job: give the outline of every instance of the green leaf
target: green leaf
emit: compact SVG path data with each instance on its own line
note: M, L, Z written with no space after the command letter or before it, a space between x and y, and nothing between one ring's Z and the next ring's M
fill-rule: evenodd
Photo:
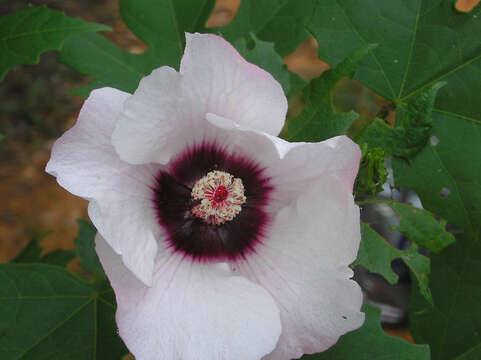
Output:
M383 149L379 148L369 148L367 143L361 144L362 156L354 187L354 191L355 195L375 195L383 190L383 186L387 180L388 172L385 165L385 154Z
M395 226L394 229L404 234L412 242L433 252L438 253L447 246L455 241L454 236L450 233L446 231L446 221L444 220L437 221L433 214L425 210L416 208L414 206L393 201L387 203L395 212L399 216L400 224L399 226Z
M431 140L410 163L394 158L393 165L396 186L411 187L420 197L424 208L438 215L457 226L456 242L438 255L432 253L431 288L435 306L417 303L412 307L411 328L417 342L429 342L434 359L452 359L480 344L481 320L479 305L480 280L474 274L479 274L481 195L481 164L479 160L481 137L481 104L479 100L481 60L480 20L481 4L467 14L455 11L454 1L414 0L400 2L367 0L361 3L350 0L339 0L334 4L319 0L309 27L319 41L321 58L333 64L339 62L346 54L364 43L377 42L379 46L360 67L356 77L374 90L399 105L410 103L421 93L443 79L448 83L438 94L432 115L433 124Z
M81 260L81 266L86 269L94 272L104 277L105 275L96 252L95 249L95 236L97 232L96 228L90 222L83 220L79 219L77 221L79 228L78 234L75 240L76 251Z
M146 56L130 54L123 50L106 38L98 34L87 34L75 37L66 42L59 56L59 60L74 69L84 74L95 76L95 80L88 85L73 91L74 94L86 98L92 89L109 86L128 92L133 92L136 88L141 78L151 72L159 64L151 61L150 57Z
M420 291L425 298L430 302L432 302L431 292L429 286L429 276L430 270L429 259L418 252L418 247L413 243L410 248L403 250L396 249L383 238L366 223L361 223L361 235L362 239L358 253L358 257L352 266L361 265L370 271L384 277L389 283L394 284L398 281L398 276L391 270L391 263L394 259L401 258L411 271L418 281Z
M288 99L299 93L302 89L306 87L307 83L307 82L302 79L301 77L294 73L290 71L288 71L289 75L289 93L286 94Z
M127 351L117 333L115 322L115 303L113 293L107 284L99 288L95 288L83 282L66 270L56 266L40 264L2 264L0 268L0 346L0 358L5 360L30 359L119 360Z
M289 55L303 42L310 36L305 27L306 22L312 14L313 0L304 0L300 2L296 0L243 0L233 20L229 25L219 28L213 28L208 30L220 34L234 45L243 38L254 36L262 42L273 43L275 51L282 57ZM266 48L262 57L253 57L247 60L270 72L281 84L286 94L289 98L305 87L306 83L294 73L287 71L289 79L285 80L285 75L279 78L278 56Z
M65 16L62 12L51 10L44 6L40 7L30 7L26 9L0 18L0 80L2 80L8 70L17 65L38 63L40 54L50 50L60 50L64 41L75 35L87 32L92 32L110 30L108 26L90 23L84 21L80 19L72 18Z
M469 360L469 352L481 345L481 313L479 302L481 291L481 281L479 275L481 268L481 241L474 242L467 238L458 237L457 241L438 255L431 256L432 264L431 289L435 301L434 305L426 303L417 291L413 291L410 307L410 315L411 331L416 342L428 343L431 348L433 360L463 359L464 353ZM471 358L478 359L473 353Z
M12 261L14 263L31 263L40 262L41 257L42 249L39 245L39 241L45 236L42 233L41 235L35 236L29 241L25 247Z
M342 336L336 345L322 353L313 355L307 355L302 358L304 360L382 360L388 359L405 360L430 360L430 354L428 345L419 345L411 344L402 339L387 335L382 329L380 325L380 310L373 307L365 303L362 309L365 313L365 323L360 329Z
M481 173L481 163L479 159L481 139L481 120L465 119L435 110L435 120L430 144L417 156L411 164L401 160L392 161L396 186L405 186L413 189L418 193L425 208L438 215L463 230L463 236L474 240L478 239L481 229L481 187L480 183Z
M150 47L145 55L155 58L158 65L166 65L178 68L179 62L184 50L185 42L185 32L192 32L203 30L207 18L215 3L215 0L203 0L199 1L183 0L120 0L119 3L121 18L132 31Z
M456 356L456 360L479 360L481 357L481 343L480 343L473 347L463 354L457 357Z
M74 252L70 250L56 250L52 252L42 255L43 249L38 243L49 233L45 233L33 237L27 245L12 261L12 263L42 263L56 265L65 267L75 256Z
M253 34L250 34L235 41L234 45L239 52L246 60L259 66L270 73L282 86L285 93L289 93L290 89L290 77L285 63L283 62L281 57L275 52L273 44L260 40Z
M214 0L195 1L183 0L176 1L166 0L120 0L120 15L131 31L148 45L148 50L141 54L132 54L120 48L109 40L97 34L89 34L75 37L66 42L60 54L60 61L84 74L95 76L94 81L85 87L75 90L75 94L85 97L95 88L110 86L128 92L132 92L136 89L141 78L151 73L153 69L165 65L178 68L185 44L185 32L201 31L214 5Z
M46 254L41 258L40 262L42 263L60 266L63 267L67 266L68 263L74 259L76 255L74 251L70 250L56 250L54 251Z
M430 88L420 93L407 105L402 105L397 109L398 115L396 121L397 126L393 128L389 126L382 120L377 118L368 126L364 130L356 141L359 143L367 143L372 147L378 147L384 149L387 154L408 159L414 157L417 153L423 149L427 142L432 128L432 120L431 115L438 90L445 85L445 82L441 82L434 85Z
M333 65L339 62L352 51L368 43L378 43L379 47L375 49L361 66L356 77L369 87L386 98L398 101L408 99L416 92L428 87L454 73L471 66L480 66L481 52L479 36L481 24L477 18L481 10L479 5L470 14L461 14L455 10L454 1L423 0L391 1L368 0L361 2L350 0L339 0L334 3L317 0L313 16L307 26L319 42L319 57ZM476 94L471 94L469 98L474 99ZM471 80L471 85L476 81Z
M411 330L416 341L430 343L434 360L453 359L481 343L481 313L479 305L481 290L481 280L479 276L481 269L481 184L481 163L479 159L481 139L481 121L438 110L433 113L435 117L432 137L427 147L409 164L401 160L394 160L393 167L396 185L409 187L418 193L425 209L437 214L457 227L453 229L457 241L438 255L431 255L431 286L435 307L420 301L413 302L411 312Z
M391 1L368 0L361 2L350 0L339 0L334 3L317 0L313 16L307 26L318 40L320 58L332 64L336 64L352 51L367 43L378 43L379 45L359 67L356 78L384 97L394 102L399 108L415 99L426 90L442 80L448 83L438 94L432 117L434 123L448 116L454 123L467 121L476 124L474 131L479 133L481 106L479 99L481 88L479 77L481 69L481 41L478 35L481 31L481 7L479 3L470 13L461 13L455 10L454 1L423 0Z
M253 33L262 40L274 43L276 51L283 57L291 53L303 42L309 37L309 33L305 30L305 24L312 14L313 6L313 0L243 0L232 22L225 27L213 29L215 32L219 32L227 39L232 42L248 34Z
M357 67L360 62L376 45L367 45L353 53L337 66L325 72L319 77L313 80L305 90L306 105L300 115L290 121L287 128L287 131L283 133L283 137L290 141L321 141L331 137L345 133L353 121L358 118L357 114L353 112L340 114L335 114L333 108L331 94L335 86L342 78L354 76Z

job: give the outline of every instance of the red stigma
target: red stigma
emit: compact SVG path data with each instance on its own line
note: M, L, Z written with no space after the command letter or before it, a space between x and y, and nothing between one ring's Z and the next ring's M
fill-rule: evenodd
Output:
M213 198L214 201L218 203L223 201L227 198L229 194L228 190L224 186L220 185L215 191Z

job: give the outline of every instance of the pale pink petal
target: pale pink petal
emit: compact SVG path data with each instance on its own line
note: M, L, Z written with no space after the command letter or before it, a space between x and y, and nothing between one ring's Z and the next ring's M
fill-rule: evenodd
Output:
M282 333L277 347L267 359L286 360L300 357L303 353L314 353L324 351L335 343L341 335L362 326L365 315L359 311L362 304L362 293L357 283L350 279L353 274L348 265L355 260L360 240L359 210L353 201L352 195L334 178L325 176L309 187L295 202L279 211L268 234L255 253L235 265L235 270L263 286L269 291L278 304L281 311Z
M165 66L154 70L150 75L143 78L133 96L126 101L112 136L112 141L121 159L133 164L154 163L166 164L170 160L171 156L182 149L185 145L185 134L190 135L191 128L189 111L190 105L182 102L181 89L181 76L174 69Z
M180 69L183 79L184 95L188 97L191 106L195 106L200 114L212 113L232 120L239 124L274 135L278 134L284 125L287 108L287 101L281 86L269 73L243 59L235 49L226 41L219 36L208 34L190 34L186 33L186 46Z
M57 178L58 183L72 193L90 200L89 215L99 231L117 252L122 255L127 266L144 282L150 283L155 255L157 251L157 239L160 231L153 212L151 188L155 180L154 176L160 170L159 166L150 165L134 166L120 160L110 141L115 123L129 94L110 88L94 90L85 102L75 126L66 132L54 144L50 160L47 165L46 171Z
M102 264L116 294L118 307L116 317L120 335L137 360L181 359L186 360L256 360L271 352L276 344L281 330L278 308L266 290L242 277L233 275L226 264L209 264L193 263L176 255L169 255L167 251L160 254L156 262L156 268L152 287L147 287L137 280L122 264L119 258L98 235L96 241L96 249Z

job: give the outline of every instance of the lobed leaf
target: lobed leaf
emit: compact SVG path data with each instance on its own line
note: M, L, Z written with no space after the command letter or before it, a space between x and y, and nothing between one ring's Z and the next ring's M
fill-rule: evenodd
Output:
M66 43L60 57L61 61L85 75L92 75L96 78L88 85L72 92L86 98L92 89L109 86L128 92L134 92L141 78L149 74L153 69L165 65L178 68L185 44L184 32L204 32L208 31L220 33L233 43L253 34L258 38L256 42L259 48L250 55L250 61L272 72L273 76L280 81L286 91L291 87L291 93L303 87L305 83L294 74L278 66L278 55L273 52L267 42L273 43L276 51L285 56L291 52L309 36L304 25L312 11L312 0L304 1L300 4L295 0L279 0L243 1L233 22L224 28L205 29L205 24L215 4L214 0L193 1L189 0L181 0L173 2L169 0L120 0L121 17L130 29L147 44L148 50L141 54L130 54L99 35L79 36ZM271 15L266 17L266 11Z
M66 270L56 266L40 264L1 264L0 269L0 348L0 358L5 360L30 359L60 359L85 360L106 359L118 360L128 352L117 334L114 317L115 305L113 293L108 284L95 288L83 282Z
M333 108L331 94L335 86L342 78L354 76L358 65L361 61L376 45L366 45L349 56L345 59L337 66L325 72L319 77L311 81L305 91L306 105L300 115L292 119L288 124L287 131L283 132L283 137L290 141L321 141L334 136L344 134L355 119L359 118L355 112L335 114Z
M12 261L14 263L40 263L56 265L64 267L75 257L74 251L70 250L56 250L52 252L42 255L43 250L40 246L39 243L44 237L46 235L34 236L25 247Z
M318 41L320 58L333 65L339 63L343 58L356 49L368 43L380 44L360 67L356 77L369 87L386 98L398 102L407 100L416 93L467 67L475 66L479 68L481 57L480 39L478 35L481 25L477 17L481 10L479 5L469 15L460 13L455 10L454 1L422 0L394 1L367 0L362 2L351 0L339 0L334 3L316 0L314 14L307 25ZM474 100L475 95L471 93L470 98ZM469 85L476 83L473 78Z
M361 265L370 271L384 277L389 283L394 284L398 281L398 276L391 270L391 263L394 259L401 258L410 269L412 273L417 279L420 291L430 304L432 301L431 291L429 287L429 274L430 272L429 259L418 252L418 247L413 243L409 249L401 250L397 249L390 244L366 223L361 223L361 235L362 239L358 253L358 257L352 266Z
M86 22L80 19L72 18L65 16L62 12L51 10L44 6L39 7L30 7L18 12L0 18L0 80L2 80L8 70L17 65L38 63L40 54L50 50L60 50L64 42L71 37L83 33L110 30L108 26Z
M368 143L361 144L362 155L359 167L358 175L357 175L354 186L354 192L355 196L361 195L375 195L383 190L383 185L387 182L388 172L385 165L386 159L384 150L380 148L369 148Z
M29 241L25 247L11 262L18 263L31 263L40 262L41 256L42 251L43 251L38 242L43 238L43 234L39 236L35 236Z
M357 330L342 336L336 345L322 353L314 355L307 355L301 358L304 360L378 360L386 359L407 360L430 360L430 354L428 345L419 345L411 344L402 339L387 335L382 329L380 325L380 310L373 307L365 303L362 309L365 313L365 322L363 326Z
M478 275L481 270L481 183L481 160L479 156L481 149L481 121L438 110L436 110L432 137L429 145L409 164L400 160L393 161L393 166L396 185L410 187L418 193L425 208L441 216L457 227L453 228L457 241L438 255L431 255L431 287L436 306L431 306L420 301L413 301L411 312L411 330L416 341L430 343L434 360L454 359L481 343L481 312L479 308L481 289L481 281Z
M60 249L46 254L40 259L40 263L55 265L63 267L66 267L75 257L75 252L72 250L66 250Z
M440 82L414 96L410 103L402 105L397 109L396 125L394 128L389 126L381 119L377 118L368 126L364 130L356 140L358 143L366 143L373 147L378 147L383 149L387 154L407 159L412 158L423 149L427 142L432 128L432 113L434 104L438 90L444 86L445 82Z
M481 9L479 3L469 14L455 11L454 1L423 0L391 1L368 0L361 3L350 0L338 0L334 3L317 0L313 17L308 26L318 40L320 57L335 65L349 53L363 44L376 42L380 44L360 66L356 77L369 87L396 104L398 108L414 103L416 98L439 81L446 81L447 85L439 91L431 114L432 128L428 144L419 147L409 163L398 158L393 159L395 184L412 188L420 197L424 208L446 219L453 227L458 241L438 254L432 254L430 286L435 304L426 303L420 294L416 294L411 311L411 329L416 341L430 343L433 359L451 359L461 356L481 343L481 313L479 309L481 283L478 276L480 260L481 170L480 154L481 150L481 104L479 97L481 86L479 79L481 68L481 24L479 20ZM392 150L403 150L400 145Z
M411 308L411 329L415 340L430 343L434 360L450 359L463 356L481 343L481 313L479 308L481 281L473 274L480 271L481 207L481 163L479 155L481 150L481 104L476 96L481 84L479 80L480 61L475 59L462 64L445 76L448 91L441 91L433 114L433 132L428 146L409 164L400 160L393 161L393 166L396 185L410 187L418 193L425 208L439 215L455 226L453 228L457 241L438 255L432 254L431 287L436 306L425 304L415 291ZM458 14L457 21L465 20L467 29L473 30L471 20L481 11L479 5L469 14ZM466 33L462 41L470 41L469 46L479 46L480 40Z
M309 37L309 33L306 31L305 24L312 14L313 6L313 0L304 0L300 2L297 0L243 0L232 22L227 26L220 28L215 28L214 31L220 33L227 39L232 42L248 34L253 33L262 40L274 43L275 49L283 58L291 53L303 42Z
M478 358L474 355L479 353L479 347L481 343L480 329L481 313L479 305L481 290L481 282L479 275L481 260L481 241L473 242L468 238L459 236L456 243L449 247L438 255L432 256L431 261L432 266L431 287L435 301L434 305L425 302L415 289L411 298L410 315L411 331L415 340L430 344L433 359L437 360L450 359Z
M387 203L399 217L400 225L393 228L402 233L411 241L435 253L438 253L447 246L451 244L455 241L454 236L446 230L446 221L442 219L439 221L429 212L425 210L416 208L414 206L393 201Z
M259 40L253 33L235 40L234 45L239 52L246 60L259 66L270 73L281 85L286 95L290 90L290 76L287 67L280 56L275 52L273 44L265 41Z
M59 57L60 61L73 68L83 74L94 76L94 81L85 87L75 90L75 94L85 97L95 88L109 86L128 92L132 92L136 89L141 78L151 73L153 69L165 65L178 68L185 44L185 31L193 32L204 30L204 25L214 5L214 0L193 1L185 0L174 1L168 0L120 0L120 13L123 20L132 31L136 35L147 44L148 50L141 54L132 54L122 49L101 35L93 34L73 38L66 42Z
M95 249L95 236L97 231L91 222L79 219L77 221L79 229L77 236L75 239L76 254L80 257L81 261L81 266L87 270L89 270L104 277L105 275L96 252Z
M457 357L456 356L456 360L478 360L481 356L481 342L470 349L468 351Z

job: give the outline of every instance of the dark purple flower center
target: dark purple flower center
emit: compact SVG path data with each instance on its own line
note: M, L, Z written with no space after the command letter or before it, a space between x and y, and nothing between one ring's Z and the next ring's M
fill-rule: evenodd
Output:
M188 148L171 163L168 170L159 172L154 190L154 204L159 222L167 233L169 246L199 261L220 260L233 260L254 251L257 244L262 241L269 219L265 209L270 197L272 187L262 168L252 159L229 153L214 144L202 143L202 144ZM196 215L194 209L201 202L191 197L192 189L197 182L208 174L216 170L227 173L241 180L244 187L245 202L241 205L242 209L233 219L220 224L212 223ZM223 203L229 197L229 191L225 186L221 185L215 188L212 199L215 203Z

